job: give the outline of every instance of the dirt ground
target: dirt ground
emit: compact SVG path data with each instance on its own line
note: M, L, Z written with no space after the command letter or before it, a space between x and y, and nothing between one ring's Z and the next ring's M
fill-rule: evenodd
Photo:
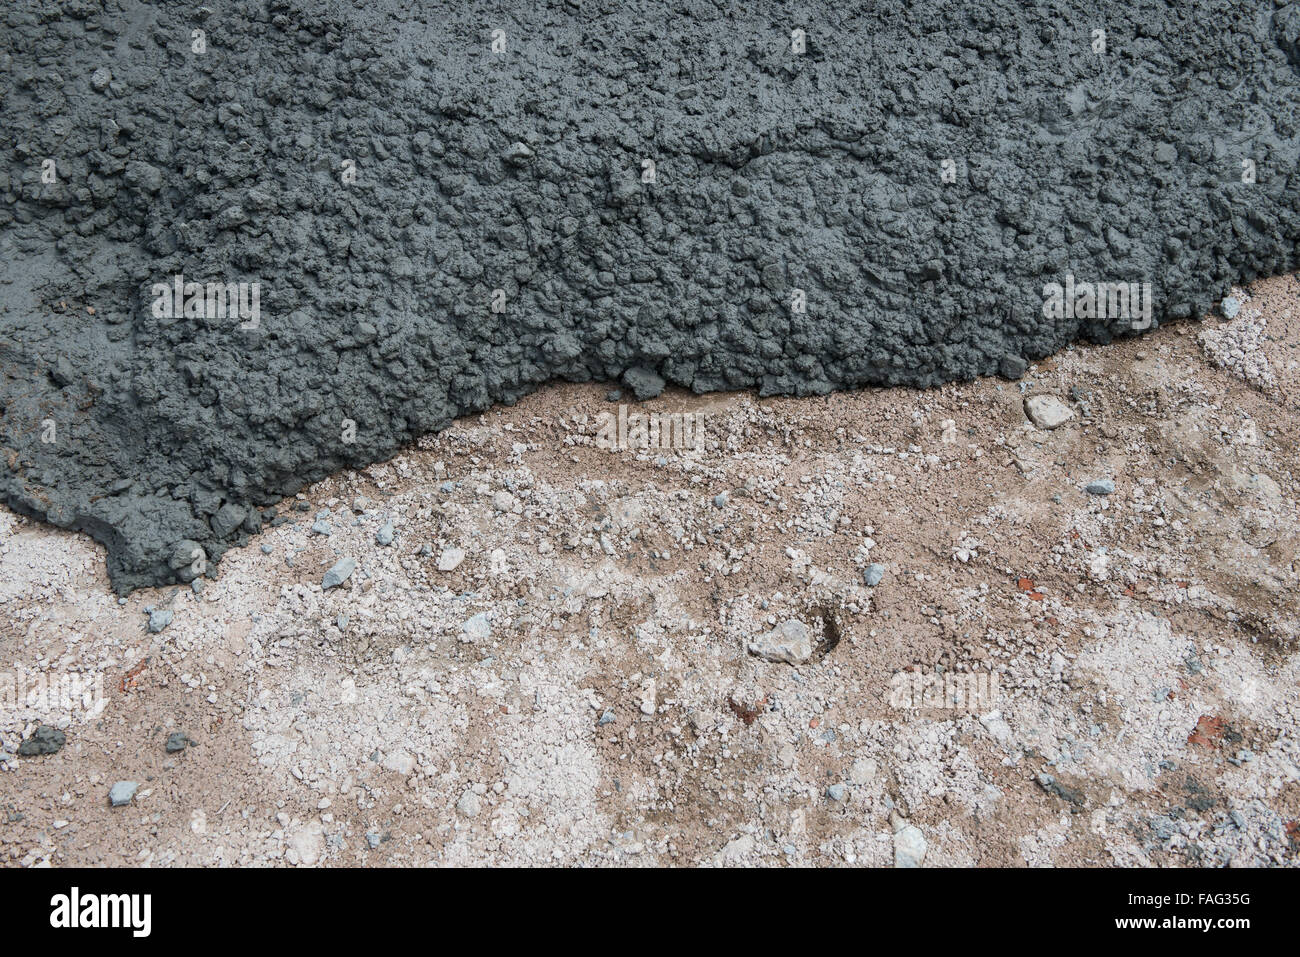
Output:
M627 411L704 413L704 448L603 450L597 443L607 386L558 386L425 439L391 462L328 479L278 509L288 520L228 554L205 585L139 591L121 603L109 590L100 546L0 510L0 670L15 688L70 673L102 678L103 698L89 711L46 700L0 700L0 864L14 865L422 865L433 864L738 865L1295 865L1300 844L1300 672L1296 649L1300 398L1300 279L1282 276L1240 291L1242 311L1104 347L1078 347L1034 366L1021 382L985 380L923 391L890 388L801 400L673 393ZM789 620L808 628L795 664L751 654L750 644ZM18 756L19 745L43 722L63 729L67 743L54 755ZM1027 420L1026 397L1056 396L1073 416L1053 430ZM343 585L322 591L322 574L344 556L358 563ZM139 784L129 804L110 807L109 790L119 780ZM146 609L167 608L172 622L150 634ZM190 739L184 751L164 749L173 731ZM1085 490L1109 478L1113 494ZM391 519L393 543L375 540Z

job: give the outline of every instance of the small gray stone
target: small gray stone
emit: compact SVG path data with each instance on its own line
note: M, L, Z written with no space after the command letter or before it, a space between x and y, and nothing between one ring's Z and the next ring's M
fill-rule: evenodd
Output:
M17 754L22 757L41 756L57 753L66 743L66 735L60 730L50 725L39 725L30 737L22 741L18 747Z
M724 491L715 496L713 500L714 507L721 508L726 506L728 502L728 493Z
M1021 378L1028 369L1028 363L1023 357L1008 354L1003 356L999 365L999 372L1005 379L1014 380Z
M159 633L172 623L174 616L174 612L170 609L155 609L149 612L149 616L147 628L149 633Z
M437 567L439 571L448 572L455 570L464 560L466 556L466 552L462 549L453 547L444 550L438 558Z
M808 661L812 655L812 645L809 630L801 621L791 619L782 623L772 630L757 637L747 645L750 653L770 661L797 664Z
M466 817L472 818L477 816L480 811L480 802L478 797L472 790L468 790L457 800L456 807L457 812Z
M179 752L184 750L192 743L184 732L172 732L168 737L165 744L165 748L166 752L171 753Z
M464 622L461 627L462 634L461 641L472 642L489 638L491 634L491 628L486 611L473 616Z
M636 398L642 401L656 397L661 394L665 386L665 381L658 375L652 371L643 367L635 367L624 372L623 377L623 384L632 391Z
M119 781L112 785L109 795L110 806L117 807L128 805L132 800L139 787L139 783L132 781Z
M392 544L395 532L392 521L390 518L384 525L380 527L376 533L376 543L380 546L388 546Z
M356 566L356 559L352 557L345 557L339 561L326 572L322 580L322 589L329 589L342 584L351 576Z
M370 849L377 849L381 841L381 836L375 832L367 832L365 836L366 841Z
M886 569L884 565L879 563L871 563L864 569L863 574L864 583L869 587L875 588L882 580Z
M100 67L93 72L91 79L91 85L97 91L102 91L109 86L112 80L112 72L106 67Z
M535 155L534 151L528 146L522 142L516 141L507 149L503 157L504 161L516 166L526 165Z
M1084 489L1089 493L1095 495L1111 495L1115 490L1115 482L1111 479L1099 479L1088 483Z
M1036 395L1025 399L1023 405L1026 416L1037 428L1044 430L1054 430L1074 417L1073 411L1061 400L1052 395Z
M895 868L917 868L921 866L927 850L927 843L920 829L904 821L895 811L890 817L894 833Z
M1229 296L1224 298L1220 304L1220 311L1223 316L1230 320L1235 318L1239 313L1241 306L1240 301L1234 297Z
M220 508L210 521L210 525L218 538L225 538L241 526L248 514L244 507L231 503L227 503Z
M598 726L603 726L612 723L616 720L615 713L611 710L606 710L601 716L597 722Z
M261 553L265 555L269 555L273 553L273 548L268 544L262 544L260 548Z
M847 790L844 784L840 783L836 783L829 786L826 790L826 794L831 800L842 803L847 799Z
M876 760L866 757L859 757L852 765L849 774L850 781L855 785L864 786L869 784L875 780L878 768Z
M198 569L202 569L206 560L206 552L198 542L191 540L180 540L173 544L168 559L169 566L180 580L188 582L196 578L199 573Z
M326 522L322 520L316 520L311 528L312 532L318 535L327 536L331 535L332 530L330 525Z

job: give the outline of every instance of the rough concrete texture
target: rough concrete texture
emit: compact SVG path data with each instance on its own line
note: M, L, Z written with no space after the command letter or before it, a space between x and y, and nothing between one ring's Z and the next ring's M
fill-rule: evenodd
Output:
M1235 321L1169 325L1140 340L1065 349L1012 384L989 378L922 391L901 387L804 398L665 394L646 407L708 415L704 449L603 451L594 442L605 386L560 384L422 439L388 462L341 472L300 492L307 511L226 555L221 578L204 588L139 589L121 604L109 593L102 547L0 508L0 668L30 689L43 674L102 677L102 708L68 710L0 699L0 865L725 864L1296 866L1300 861L1300 521L1300 284L1291 276L1254 284ZM996 693L961 705L894 698L906 674L999 676ZM788 620L807 625L815 652L798 665L759 658L746 645ZM1026 420L1024 397L1056 395L1077 415L1051 432ZM43 722L67 733L59 753L25 756L21 745ZM1221 355L1243 355L1277 381L1264 391ZM130 808L109 808L105 795L117 780L141 782ZM323 572L348 555L358 566L343 585L323 591ZM146 632L147 607L176 610L166 632ZM1100 475L1115 480L1112 496L1088 495L1081 486ZM324 509L335 531L327 538L309 530ZM874 589L861 576L873 563L888 569ZM438 556L454 548L461 560L441 571ZM376 544L376 529L392 524L392 544ZM175 733L191 744L169 754Z
M700 392L728 389L802 395L883 383L925 386L997 372L1011 376L1077 338L1104 341L1146 325L1146 318L1045 318L1044 286L1068 281L1151 283L1152 323L1199 315L1235 281L1295 268L1300 227L1297 121L1300 7L1266 2L1119 3L925 2L903 12L853 10L838 4L624 3L497 4L361 2L15 3L2 13L0 122L9 135L0 166L0 496L16 508L103 541L118 590L211 574L213 562L268 519L260 509L337 469L387 459L412 439L495 402L512 403L548 380L620 381L639 399L673 383ZM153 285L187 281L258 284L257 315L166 314Z

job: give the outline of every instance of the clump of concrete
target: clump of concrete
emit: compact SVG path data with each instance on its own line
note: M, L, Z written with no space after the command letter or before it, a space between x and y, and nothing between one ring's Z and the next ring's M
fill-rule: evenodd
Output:
M175 2L43 5L20 0L3 13L0 185L0 497L15 508L103 541L117 589L204 578L226 550L258 531L279 499L336 470L375 462L460 415L516 400L549 380L617 382L641 400L667 387L807 395L874 384L928 385L982 375L1023 376L1030 362L1081 338L1103 343L1171 319L1198 317L1236 282L1296 268L1300 207L1294 115L1300 24L1296 6L1204 0L1165 9L936 0L902 18L817 4L796 21L772 0L727 10L692 2L670 20L652 3L546 10L426 3L233 0L214 9Z

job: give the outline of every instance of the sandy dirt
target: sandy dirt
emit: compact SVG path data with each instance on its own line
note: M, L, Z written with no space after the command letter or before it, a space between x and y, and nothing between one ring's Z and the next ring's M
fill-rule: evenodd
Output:
M1300 844L1300 668L1296 660L1300 389L1300 280L1282 276L1240 291L1240 315L1173 327L1104 348L1078 347L1034 366L1022 381L984 380L929 390L874 390L802 400L673 393L627 411L703 413L704 448L603 450L597 443L607 387L558 386L425 439L391 462L328 479L278 509L289 520L228 555L204 586L140 590L121 603L109 590L100 546L0 510L0 672L14 689L70 673L102 682L96 708L0 697L0 864L13 865L595 864L600 865L1295 865ZM788 621L786 635L807 634L794 663L762 659L749 648ZM42 722L63 729L67 743L54 755L18 756L19 746ZM1056 397L1073 417L1050 431L1027 420L1026 398ZM323 573L345 556L358 562L347 582L323 592ZM112 808L108 790L119 780L139 784L130 803ZM150 634L146 609L167 608L172 622ZM163 746L174 731L192 742L173 754ZM1109 478L1113 494L1092 494L1084 487ZM375 542L391 519L393 543Z

